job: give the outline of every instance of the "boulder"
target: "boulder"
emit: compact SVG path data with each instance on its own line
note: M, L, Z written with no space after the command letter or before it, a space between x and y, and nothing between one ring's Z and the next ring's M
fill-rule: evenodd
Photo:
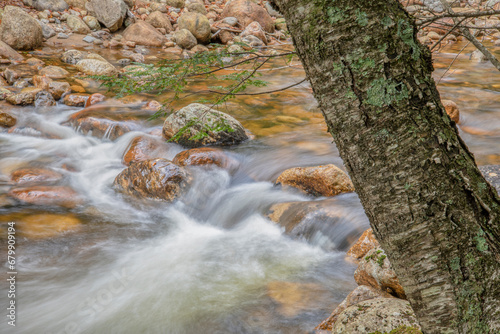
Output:
M115 140L123 135L128 132L133 131L138 129L138 127L135 123L131 122L123 121L117 121L104 118L93 117L89 116L90 117L84 117L73 120L70 122L74 128L79 130L81 133L91 135L98 138L105 138L111 140Z
M264 31L260 24L256 21L254 21L248 25L240 35L241 39L247 36L254 36L258 38L265 44L267 44L267 39Z
M166 0L166 4L169 6L177 8L184 8L185 4L185 1L183 0Z
M176 136L173 141L188 147L197 147L209 145L231 145L238 144L248 139L247 133L241 124L231 116L227 114L197 103L193 103L168 116L165 121L163 127L163 134L164 138L169 139ZM206 129L208 128L227 127L233 130L231 131L224 129L217 132ZM192 125L186 128L181 134L177 133L192 122Z
M190 12L194 12L198 13L202 15L206 15L207 13L207 11L205 7L202 3L196 2L192 2L188 4L186 6L189 11Z
M348 250L347 255L357 260L361 260L369 251L376 248L380 246L373 233L371 228L364 232L353 246Z
M147 136L140 136L133 139L125 152L122 160L123 164L128 166L132 163L161 157L166 156L167 150L165 150L165 146L160 139Z
M454 101L448 100L442 100L442 103L445 108L446 113L448 114L452 121L453 121L458 124L460 120L460 115L459 110L457 105Z
M298 201L278 203L272 205L268 210L267 215L270 220L278 224L284 228L287 235L295 239L310 241L329 251L346 251L350 246L366 228L368 221L364 214L355 215L352 211L344 209L350 201L346 199L347 203L339 200L335 197L317 201Z
M232 17L237 18L239 22L242 26L246 28L251 22L257 21L267 33L274 33L274 22L272 18L266 10L257 4L252 1L248 0L235 0L228 3L221 14L221 18Z
M387 293L369 286L361 285L355 289L346 297L342 303L337 306L330 316L314 329L319 330L327 330L331 332L335 323L342 312L349 307L357 304L364 301L372 299L381 298L395 298Z
M128 8L123 0L90 0L89 3L95 15L91 15L96 17L100 23L101 23L112 32L118 30L122 25L125 19L127 12Z
M408 331L404 333L419 333L420 328L413 310L407 301L395 298L375 298L366 300L349 307L339 314L331 333L333 334L350 333L357 333L361 334L366 333L388 333L394 330L405 326L413 328L413 332Z
M6 98L7 102L8 102L14 105L30 105L34 103L37 92L38 94L41 90L41 89L34 87L28 87L23 89L22 89L20 93L11 95Z
M47 78L54 79L61 79L66 78L69 74L69 72L62 68L57 66L47 66L39 71L39 75L49 77Z
M7 112L0 110L0 126L3 127L11 127L15 125L17 121L17 120L14 116Z
M15 61L23 61L24 57L16 51L13 49L7 44L0 40L0 56Z
M298 167L285 170L277 179L276 184L288 187L288 186L296 188L308 194L315 196L334 196L342 193L354 191L354 187L346 173L334 165L322 165L324 166L306 167Z
M186 29L190 31L199 43L206 44L210 42L211 31L211 27L207 17L199 13L193 12L185 12L178 18L177 23L180 29Z
M117 72L116 68L111 64L109 62L96 59L84 59L77 62L76 67L79 71L83 72L88 75L112 76Z
M178 166L166 159L152 159L133 163L116 177L114 183L115 188L119 191L137 198L146 198L154 200L171 202L177 198L185 191L191 180L189 173L182 167Z
M69 106L81 107L85 106L86 103L89 98L89 94L76 93L74 94L69 94L64 97L63 102L65 104Z
M32 17L19 7L11 6L6 6L4 10L3 17L0 26L0 40L1 40L16 50L31 50L42 45L43 37L42 27L38 21Z
M69 7L65 0L33 0L33 7L39 11L49 10L52 11L62 12L68 9Z
M11 181L17 185L24 185L36 183L47 183L56 182L61 180L63 176L59 173L47 168L30 167L28 168L24 168L18 169L11 173Z
M91 33L91 30L85 22L77 16L73 15L69 15L67 18L67 24L68 26L73 32L84 35Z
M239 166L239 164L235 159L231 158L220 149L214 148L202 147L204 148L195 148L183 151L177 154L172 161L179 166L214 165L232 172L236 171Z
M98 19L92 16L86 16L82 18L84 19L83 20L86 24L91 30L100 30L101 28Z
M140 45L153 46L160 47L167 41L165 36L160 33L150 24L144 21L139 21L126 28L123 33L123 37L125 40L134 42Z
M169 17L165 14L159 11L155 11L149 15L145 21L155 28L163 28L165 29L167 33L169 33L173 30Z
M36 94L34 103L35 107L39 108L40 107L44 107L55 106L56 102L54 98L50 92L45 91L41 91Z
M197 45L197 41L193 34L188 30L186 29L178 29L174 34L173 38L177 45L182 48L185 49L190 49Z
M360 260L359 265L354 274L355 281L359 285L367 285L389 293L399 298L406 299L406 296L403 288L400 284L398 279L384 251L380 248L376 248L369 251L362 260Z
M61 206L67 208L73 208L79 205L83 202L79 195L72 188L61 186L35 186L31 187L24 187L18 188L18 187L11 189L8 193L9 196L23 203L35 205L50 206Z

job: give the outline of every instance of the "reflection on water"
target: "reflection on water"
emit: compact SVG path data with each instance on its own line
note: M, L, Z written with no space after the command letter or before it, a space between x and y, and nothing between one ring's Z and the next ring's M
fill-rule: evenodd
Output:
M141 109L138 103L154 96L137 96L95 107L86 114L136 122L138 131L129 132L115 141L84 135L64 123L81 110L61 105L47 109L15 108L2 104L18 117L18 129L12 133L0 132L0 229L4 246L6 221L18 222L18 333L304 333L322 321L353 287L353 265L344 261L343 254L336 245L343 249L353 240L347 236L355 229L363 230L369 225L355 194L340 197L332 206L338 225L330 227L305 219L296 235L284 235L284 229L267 219L266 212L272 204L283 202L311 202L311 198L272 187L274 181L285 168L333 163L341 167L342 162L324 124L308 85L304 84L287 91L257 97L240 96L226 105L227 109L256 135L256 139L226 151L241 163L239 170L231 175L220 169L193 169L194 183L187 194L175 204L147 204L135 202L116 193L111 186L115 177L123 169L122 156L133 138L162 124L161 120L146 122L151 113ZM472 64L465 55L458 57L453 67L440 82L439 88L443 97L455 101L461 109L461 133L480 164L500 163L499 140L500 134L500 74L487 64ZM47 167L63 176L58 185L73 188L83 200L82 205L72 209L36 206L22 206L7 199L11 172L23 167ZM263 73L263 79L281 87L301 80L304 74L297 65L280 71ZM436 57L436 79L441 76L460 48L457 44ZM168 142L164 154L171 159L184 148ZM91 83L84 88L89 92L99 91L97 84ZM108 51L107 58L119 59L118 51ZM43 59L52 59L51 50L43 50L48 53ZM178 102L185 105L198 98Z

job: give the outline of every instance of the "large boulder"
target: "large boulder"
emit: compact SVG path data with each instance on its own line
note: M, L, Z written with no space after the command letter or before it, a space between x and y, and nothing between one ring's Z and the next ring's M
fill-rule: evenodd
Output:
M6 6L4 10L3 17L0 26L0 39L16 50L31 50L42 45L43 40L43 35L42 28L39 22L24 11L21 8L13 6Z
M346 309L351 306L355 305L366 300L378 298L394 298L389 294L380 290L376 289L372 287L361 285L351 292L336 308L329 317L314 329L321 330L326 330L331 331L340 314Z
M177 45L182 48L185 49L191 49L195 46L197 45L197 41L193 34L188 30L186 29L178 29L174 34L173 38Z
M150 24L144 21L139 21L126 28L123 33L123 37L125 40L134 42L140 45L152 46L161 47L166 41L166 37L162 34Z
M290 186L298 189L308 194L315 196L334 196L342 193L354 191L354 187L347 174L334 165L321 165L323 166L307 167L298 167L285 170L277 179L276 184L286 187Z
M23 56L13 49L7 44L0 40L0 56L16 61L20 61L25 60Z
M380 248L374 248L365 254L364 260L361 260L357 269L354 274L355 281L360 285L365 285L373 287L389 293L399 298L406 299L406 296L403 288L400 284L398 279L384 251Z
M404 300L393 298L376 298L363 301L347 308L339 315L332 330L331 334L352 333L362 334L375 333L388 333L394 330L406 327L410 327L405 333L421 333L415 314L409 303Z
M83 35L91 33L91 30L85 22L77 16L75 15L69 15L67 18L67 24L70 29L74 32Z
M95 14L94 16L107 28L112 32L118 30L122 25L125 19L127 12L128 8L126 4L123 0L90 0L89 3Z
M207 17L199 13L193 12L184 12L177 21L179 29L186 29L190 31L199 43L206 44L210 42L211 31L211 27Z
M173 201L185 191L191 180L189 173L182 167L178 166L166 159L153 159L133 163L116 177L114 183L115 188L119 191L137 198L146 198L161 201Z
M242 125L236 119L229 115L198 103L193 103L168 116L164 123L162 133L167 140L173 138L173 141L188 147L197 147L209 145L231 145L238 144L248 139L248 135ZM228 126L232 131L225 129L217 132L208 129L215 129L213 128ZM182 128L184 130L179 133Z
M114 66L106 61L95 59L84 59L77 62L76 66L79 71L83 72L88 75L99 75L110 76L116 74L117 70Z
M223 13L221 14L221 18L232 17L236 17L241 25L246 28L251 22L257 21L262 27L265 31L269 33L273 33L275 25L273 20L267 11L263 8L257 4L252 1L248 0L235 0L228 3L224 9Z
M39 11L47 10L60 12L64 11L69 8L68 3L64 0L33 0L33 7L37 9Z
M173 30L169 17L165 14L159 11L155 11L149 15L145 21L151 25L156 28L163 28L165 29L167 33L169 33Z

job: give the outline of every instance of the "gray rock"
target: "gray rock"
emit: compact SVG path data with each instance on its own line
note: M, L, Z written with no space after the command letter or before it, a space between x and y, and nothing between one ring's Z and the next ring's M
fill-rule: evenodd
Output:
M88 43L93 43L96 39L94 37L90 36L87 36L83 38L83 42L84 41Z
M45 107L52 106L56 105L53 95L46 91L41 91L36 94L34 105L35 103L35 107Z
M91 30L100 30L101 28L98 19L92 16L86 16L82 18L84 19L83 20Z
M24 60L24 57L16 51L13 49L7 44L0 40L0 56L11 59L11 60L20 61Z
M480 166L479 169L485 178L492 186L496 188L496 189L499 195L500 193L500 165L487 165L483 166Z
M73 65L77 63L81 60L85 58L85 57L84 53L78 50L69 50L65 52L64 52L61 58L62 61L69 64L73 64Z
M339 315L333 327L332 334L351 333L359 333L357 334L380 332L384 333L389 332L401 326L406 326L420 329L415 314L408 301L395 298L376 298L363 301L347 308Z
M166 0L166 4L169 6L177 8L184 8L185 4L185 1L183 0Z
M61 12L69 8L68 4L63 0L32 0L33 4L33 7L40 11L47 10L59 12Z
M76 64L77 69L82 72L88 75L112 75L116 73L115 67L108 62L96 59L83 59Z
M1 40L16 50L30 50L40 46L43 41L43 35L42 28L39 22L24 11L21 8L13 6L6 6L3 14L2 21L0 25L0 40Z
M197 45L197 41L196 39L190 31L186 29L180 29L174 33L173 39L177 44L180 47L184 49L190 49Z
M131 60L127 58L123 58L123 59L118 60L118 64L121 66L125 66L130 65L131 61Z
M184 12L178 19L177 24L178 22L179 29L186 29L190 31L200 44L206 44L210 42L211 28L210 24L206 16L198 13Z
M169 139L173 137L184 127L190 122L194 121L195 123L177 139L174 141L184 146L191 147L197 147L209 145L231 145L238 144L248 139L247 134L241 123L231 116L227 114L197 103L193 103L168 116L165 121L163 127L163 134L164 138ZM211 128L219 125L228 125L233 131L232 133L226 130L217 132L208 131L205 137L193 140L192 137L200 134L207 126Z
M231 26L236 26L238 23L238 19L234 17L227 17L223 19L222 22Z
M77 16L71 15L67 17L67 24L70 29L74 32L80 34L90 34L91 32L90 28L87 25L84 21Z
M69 37L70 36L64 33L58 33L57 36L58 39L68 39Z
M56 33L53 28L46 24L41 24L42 30L43 35L44 39L48 39L56 35Z
M108 28L112 32L118 30L122 25L125 19L128 8L126 4L121 0L90 0L89 3L95 14L94 16L98 19L98 21Z

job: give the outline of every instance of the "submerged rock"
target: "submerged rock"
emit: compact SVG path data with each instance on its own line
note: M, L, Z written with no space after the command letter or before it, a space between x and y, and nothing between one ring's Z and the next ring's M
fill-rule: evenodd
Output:
M75 216L71 214L66 214L62 215L58 214L43 213L22 217L17 221L16 226L19 230L21 236L31 239L41 239L54 237L63 233L78 231L81 227L81 221Z
M69 94L65 96L63 100L64 104L68 105L69 106L79 106L83 107L86 103L89 98L89 94L74 93L76 94Z
M334 165L323 165L325 166L305 167L298 167L285 170L278 178L276 182L277 185L288 186L296 188L306 193L316 196L334 196L342 193L354 191L354 186L346 173Z
M73 208L79 205L83 202L79 195L72 188L61 186L34 186L30 187L14 188L10 190L8 194L9 196L27 204L47 206L60 206L68 208Z
M42 28L39 22L20 8L15 6L7 6L5 7L0 27L0 40L1 40L16 50L31 50L42 45L43 39L43 35Z
M18 185L25 185L35 183L57 182L61 180L63 176L59 173L47 168L29 167L31 168L24 168L18 169L11 173L11 180Z
M173 162L178 165L183 166L208 165L214 165L227 170L234 172L239 167L239 163L234 159L231 158L220 149L204 147L205 148L195 148L183 151L179 153L174 157Z
M11 127L15 125L17 121L17 120L14 116L7 112L0 110L0 126L3 127Z
M413 310L407 301L395 298L376 298L363 301L347 308L339 315L332 330L332 334L351 333L373 333L377 332L386 333L403 326L414 327L414 333L418 333L420 328Z
M82 117L72 121L73 127L82 133L91 135L95 137L102 138L106 138L111 140L115 140L123 135L128 132L139 129L135 123L131 122L121 121L116 121L104 118L90 117Z
M191 124L179 137L173 141L185 146L190 147L197 147L209 145L231 145L238 144L248 139L248 135L242 125L236 119L229 115L198 103L193 103L168 116L165 121L163 127L163 134L164 138L169 139L173 137L183 128ZM207 127L212 129L222 125L228 125L233 131L225 130L217 132L211 130L207 130ZM201 136L201 132L205 132L207 136Z
M47 66L39 71L39 75L45 76L52 79L61 79L66 78L69 74L69 72L62 68L58 66Z
M137 198L146 198L154 200L165 201L171 202L177 198L185 191L191 180L189 173L182 167L178 166L166 159L152 159L133 163L116 177L114 183L115 188L119 191Z
M77 62L76 66L79 71L83 72L88 75L95 75L110 76L115 75L117 71L115 67L111 64L109 62L97 59L84 59Z

